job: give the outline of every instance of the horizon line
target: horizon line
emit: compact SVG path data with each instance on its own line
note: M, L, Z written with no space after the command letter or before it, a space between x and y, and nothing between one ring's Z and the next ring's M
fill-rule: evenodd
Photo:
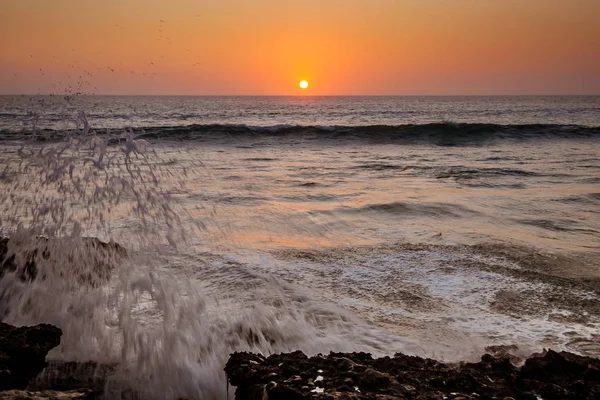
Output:
M273 94L104 94L82 93L38 93L34 94L28 93L0 93L0 96L68 96L91 97L96 96L103 97L308 97L306 98L315 97L599 97L600 93L596 94L337 94L331 95L313 94L285 94L281 95Z

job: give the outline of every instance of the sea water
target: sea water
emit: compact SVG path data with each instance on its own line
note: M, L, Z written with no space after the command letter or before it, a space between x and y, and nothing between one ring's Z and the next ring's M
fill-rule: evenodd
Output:
M306 352L366 351L378 356L402 352L452 361L477 358L488 345L516 344L524 354L550 347L600 357L600 97L208 97L0 96L0 227L11 239L10 252L23 255L38 246L40 237L48 238L50 257L36 256L44 276L26 283L10 272L0 278L2 321L14 324L52 323L64 330L60 346L49 354L49 359L116 363L118 370L106 384L111 394L131 389L146 398L225 398L226 384L222 368L232 350L248 350L267 354L301 349ZM115 241L127 249L127 257L107 255L85 246L85 236ZM109 264L109 277L100 280L92 273L101 265Z

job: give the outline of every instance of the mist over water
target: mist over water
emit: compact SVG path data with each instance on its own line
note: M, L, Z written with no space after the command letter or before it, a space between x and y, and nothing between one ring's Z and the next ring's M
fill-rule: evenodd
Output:
M29 254L35 258L38 275L30 282L15 270L0 277L0 318L10 324L53 323L63 330L62 344L48 356L54 359L118 364L106 388L112 394L132 389L146 398L224 398L227 388L222 368L232 350L249 350L264 353L299 350L309 353L336 351L365 351L380 355L403 352L453 361L476 358L490 344L517 344L525 354L548 346L600 357L600 207L600 141L597 97L539 98L208 98L117 97L29 98L0 96L0 203L2 232L9 236L8 252L25 265ZM91 243L90 237L120 244L125 252Z

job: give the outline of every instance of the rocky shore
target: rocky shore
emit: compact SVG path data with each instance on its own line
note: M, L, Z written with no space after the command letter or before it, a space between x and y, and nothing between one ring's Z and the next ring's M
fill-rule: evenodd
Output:
M229 384L235 386L235 400L364 399L506 399L552 400L557 399L600 399L600 360L571 353L548 350L521 361L510 355L510 347L490 348L490 354L483 355L478 363L447 364L434 360L401 354L375 359L365 353L333 353L308 357L300 351L266 356L244 352L233 353L224 367ZM59 344L62 333L59 328L46 324L29 327L16 327L0 322L0 399L67 399L80 400L103 399L104 383L115 367L89 363L54 362L51 366L45 359L48 352ZM126 398L139 399L131 391Z
M533 400L574 399L600 399L600 360L576 355L571 353L548 350L541 354L532 355L519 367L514 365L509 354L501 351L497 355L485 354L478 363L445 364L434 360L401 354L375 359L365 353L333 353L308 357L301 352L272 355L268 357L244 352L233 353L224 369L230 382L235 388L235 399L239 400L364 399L386 400L391 399L529 399Z

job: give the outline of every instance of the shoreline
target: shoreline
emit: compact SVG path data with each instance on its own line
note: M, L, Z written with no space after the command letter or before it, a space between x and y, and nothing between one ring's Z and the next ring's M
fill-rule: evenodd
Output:
M232 398L229 384L235 387L235 400L320 399L478 399L484 398L523 399L596 399L600 394L600 359L549 350L522 359L514 355L519 349L515 346L491 346L478 362L444 363L431 359L397 353L392 357L373 358L367 353L332 353L308 357L300 351L273 354L268 356L245 352L232 352L224 368L228 384L228 398ZM0 322L0 399L49 399L95 400L108 399L116 392L105 393L106 384L117 367L92 362L52 364L45 360L47 352L60 343L61 329L47 324L19 328ZM120 396L124 399L143 399L133 388L121 387ZM173 393L172 400L185 398Z

